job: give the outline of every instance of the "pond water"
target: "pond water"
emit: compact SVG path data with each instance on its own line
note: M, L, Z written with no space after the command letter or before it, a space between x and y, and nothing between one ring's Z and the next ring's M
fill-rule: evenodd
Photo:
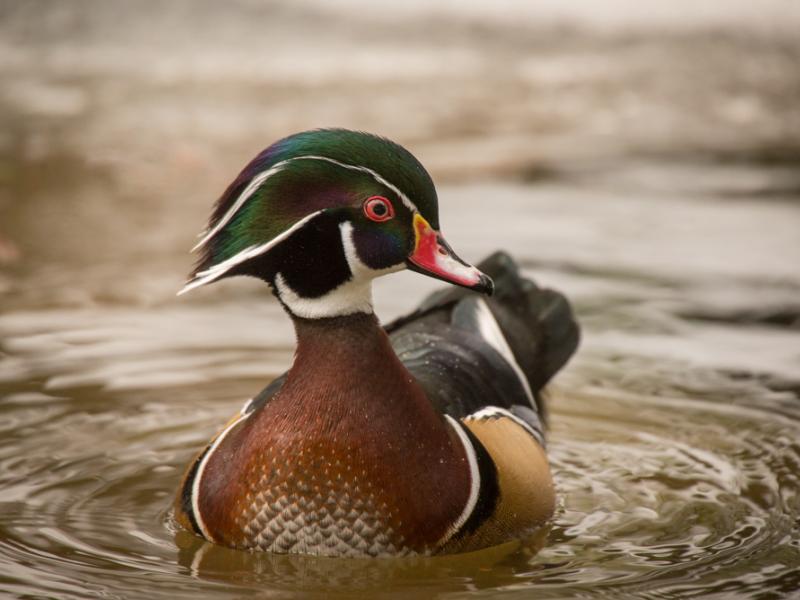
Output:
M478 2L428 13L424 3L407 3L388 16L352 0L338 10L240 1L222 4L172 0L155 20L129 2L9 4L0 18L0 540L0 594L8 597L107 598L343 598L784 597L800 589L800 136L797 13L790 1L770 0L753 13L749 2L705 2L695 29L682 29L683 10L629 11L638 3L614 0L611 12L584 12L551 2L515 18ZM548 451L559 496L556 517L538 554L534 542L462 556L396 560L340 560L244 553L211 546L174 527L168 511L185 464L234 412L292 360L293 333L282 311L258 282L231 280L175 298L193 261L187 254L215 196L253 153L280 135L321 124L374 130L402 141L430 167L439 185L442 227L459 255L474 262L500 247L509 251L537 283L564 291L575 307L584 333L579 352L553 383ZM376 310L385 321L403 313L440 285L414 273L385 277L376 286ZM536 21L542 9L556 20Z

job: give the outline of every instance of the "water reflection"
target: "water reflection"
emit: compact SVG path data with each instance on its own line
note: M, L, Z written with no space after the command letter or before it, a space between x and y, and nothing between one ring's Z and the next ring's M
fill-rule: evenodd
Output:
M188 533L178 532L175 540L181 550L177 560L198 578L243 584L257 584L275 591L296 594L318 594L333 593L347 595L364 594L369 597L386 590L399 590L406 596L424 593L434 587L438 593L496 588L499 584L512 585L515 577L508 567L514 556L534 556L545 540L548 532L544 531L538 538L508 544L479 552L448 557L416 557L396 559L360 559L348 560L234 551L207 543Z

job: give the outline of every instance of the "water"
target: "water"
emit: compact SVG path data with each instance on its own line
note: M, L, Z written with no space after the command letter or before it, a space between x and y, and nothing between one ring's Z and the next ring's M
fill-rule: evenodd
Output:
M271 10L267 30L284 45L300 27L315 41L294 54L268 53L265 71L249 58L263 48L248 19L174 1L158 24L118 3L84 4L75 11L6 5L0 24L3 132L0 136L0 421L0 590L8 597L110 598L369 597L783 597L800 589L800 184L797 166L797 43L779 34L791 17L753 20L745 8L705 11L700 32L646 36L604 13L597 25L562 38L564 24L511 23L500 14L441 21L410 2L388 26L380 14L356 20L279 5L266 9L240 1L244 15ZM343 560L249 554L211 546L172 526L168 510L183 467L224 421L291 361L292 331L279 308L255 281L229 281L175 299L192 260L186 254L214 196L257 148L288 130L331 122L381 131L402 140L431 167L440 186L442 221L448 239L462 256L474 261L502 246L540 283L565 291L577 310L585 335L578 354L552 386L549 454L559 495L558 512L541 551L513 546L463 556L407 560ZM377 312L386 320L408 310L439 283L406 272L381 280L376 291ZM398 61L392 78L380 69L387 59ZM327 64L314 61L320 46L330 50ZM337 58L352 56L351 70L338 70ZM509 72L491 72L502 57ZM430 60L443 52L448 69ZM352 53L363 42L372 53ZM646 70L661 65L657 79Z

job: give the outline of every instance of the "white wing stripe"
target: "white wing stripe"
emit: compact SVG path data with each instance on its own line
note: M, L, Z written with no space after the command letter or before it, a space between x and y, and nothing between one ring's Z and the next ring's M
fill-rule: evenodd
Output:
M527 378L515 358L496 320L484 299L480 298L477 303L478 305L478 316L477 321L480 335L501 355L512 368L524 389L531 406L536 406L533 394Z
M445 418L457 433L465 451L470 469L470 492L464 508L462 512L459 516L450 526L444 535L437 543L437 547L444 545L464 524L473 512L477 504L481 483L480 473L477 461L477 455L473 446L462 425L450 416L445 414Z

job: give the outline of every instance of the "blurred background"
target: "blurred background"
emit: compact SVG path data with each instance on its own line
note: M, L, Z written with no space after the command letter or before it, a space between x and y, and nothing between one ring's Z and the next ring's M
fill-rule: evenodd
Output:
M53 294L147 296L173 290L177 273L164 269L138 269L143 262L167 262L182 274L188 264L181 254L204 224L208 207L248 159L275 139L299 130L338 125L378 132L410 147L442 185L479 181L572 183L588 193L580 213L600 206L599 193L611 184L647 187L647 195L666 195L689 201L699 193L738 199L757 195L766 202L797 197L800 145L799 7L791 0L742 1L698 0L651 7L631 0L609 0L588 6L575 2L404 2L391 7L355 0L335 3L235 1L224 6L212 1L125 2L4 1L0 6L0 149L2 261L24 279L2 277L3 289L24 283L24 302L53 301ZM65 264L81 264L81 284L53 281ZM561 249L580 244L580 234L558 240ZM118 271L110 287L107 270ZM531 221L549 216L531 211Z
M800 5L794 0L683 0L653 4L633 0L446 2L141 0L0 0L0 589L10 595L195 597L260 591L299 597L311 594L476 595L603 593L671 596L784 594L800 586L800 407ZM326 562L239 555L183 540L169 520L170 500L186 462L234 411L290 363L292 330L264 287L253 281L229 281L174 299L193 261L187 253L218 195L252 156L278 138L300 130L329 126L363 129L389 137L409 148L428 168L439 188L442 226L458 254L474 262L500 246L512 252L528 275L569 295L584 326L583 347L554 387L550 454L562 502L545 551L469 563L331 568ZM375 307L384 320L403 313L439 284L401 273L378 283Z

